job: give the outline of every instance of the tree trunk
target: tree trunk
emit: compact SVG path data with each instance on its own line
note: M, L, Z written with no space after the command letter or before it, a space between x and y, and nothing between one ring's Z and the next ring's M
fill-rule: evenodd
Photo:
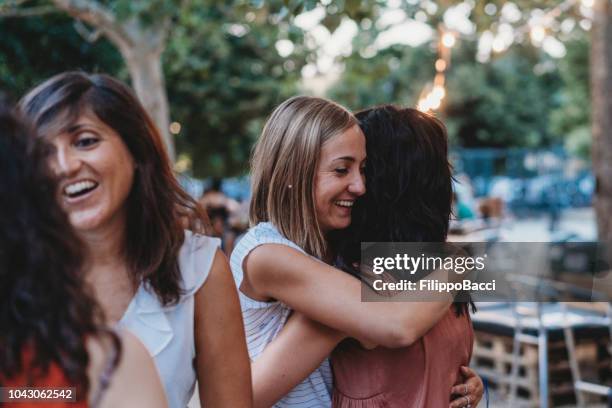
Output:
M594 17L591 35L591 90L592 112L592 135L593 139L592 148L593 167L596 183L595 206L599 239L604 242L612 243L612 72L612 6L610 0L595 0L594 9Z
M105 36L118 48L126 63L132 80L132 84L136 94L160 131L170 159L174 161L175 157L174 144L169 131L169 110L161 59L171 21L169 16L149 26L143 26L136 16L120 21L110 8L95 0L52 0L56 7L64 11L76 19L87 23Z
M169 131L169 113L168 102L162 67L161 55L161 51L150 51L136 43L133 47L121 50L126 62L132 81L132 85L141 102L157 126L165 143L169 157L174 163L175 157L174 141Z

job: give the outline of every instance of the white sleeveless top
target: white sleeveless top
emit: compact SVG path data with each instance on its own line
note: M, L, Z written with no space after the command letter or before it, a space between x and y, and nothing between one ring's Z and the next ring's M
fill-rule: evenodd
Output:
M185 240L179 253L179 266L182 278L181 288L185 291L177 304L166 307L162 306L154 292L144 284L140 285L118 325L130 331L140 339L153 357L161 379L170 408L186 408L194 391L196 376L194 364L195 352L194 329L194 295L204 283L209 273L217 249L220 245L220 239L205 236L185 231Z
M289 307L278 301L270 302L256 301L239 291L239 295L245 327L248 350L251 361L255 360L263 351L267 345L274 339L285 324L291 311ZM319 367L274 406L278 408L290 407L309 408L331 408L332 375L329 361L327 358ZM240 240L234 249L231 258L230 265L237 287L241 285L244 276L242 265L245 258L253 249L262 244L280 244L285 245L305 253L301 248L291 241L282 236L271 223L265 222L257 225L249 230Z

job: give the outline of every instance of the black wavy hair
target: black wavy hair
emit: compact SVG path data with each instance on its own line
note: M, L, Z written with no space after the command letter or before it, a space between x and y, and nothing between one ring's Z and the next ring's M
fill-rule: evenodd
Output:
M441 121L430 115L411 108L403 108L392 105L383 105L361 111L355 115L366 138L367 164L365 172L367 193L357 201L352 211L352 222L349 228L336 234L333 239L340 262L349 273L359 274L349 266L360 261L360 242L446 242L452 206L452 167L448 160L448 141L446 129ZM457 313L461 314L466 308L466 303L455 303Z
M45 163L50 148L35 138L31 129L6 107L0 107L0 212L0 342L0 383L25 373L28 385L45 376L52 364L56 364L77 389L79 399L84 398L89 388L87 369L89 359L85 341L87 336L108 336L116 350L115 367L119 359L120 344L117 336L102 326L103 316L85 285L81 272L83 264L83 250L79 240L56 201L56 183Z

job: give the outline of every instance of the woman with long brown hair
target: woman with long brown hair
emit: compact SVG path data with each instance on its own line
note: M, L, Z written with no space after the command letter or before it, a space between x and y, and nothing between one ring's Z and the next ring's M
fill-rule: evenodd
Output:
M167 406L153 362L141 343L130 335L109 330L104 324L103 314L90 293L83 276L83 246L54 198L56 182L46 164L48 145L37 143L30 128L6 108L0 108L0 211L4 216L0 218L0 334L0 385L3 389L3 407L39 406L36 402L17 390L31 386L38 394L53 387L57 392L58 400L53 404L48 400L39 401L41 406L66 407L126 407L145 406L153 408L163 408Z
M353 224L338 235L335 242L338 256L349 273L367 280L367 276L354 266L360 263L361 242L409 242L442 243L446 241L451 213L452 193L452 168L448 160L448 140L445 125L435 117L411 108L384 105L357 112L356 117L365 136L369 163L366 172L368 191L356 205ZM480 399L474 387L482 386L477 382L464 386L464 376L474 374L467 368L471 358L474 336L469 313L469 303L464 301L447 308L446 314L420 339L407 347L388 349L381 346L368 351L353 339L344 340L334 351L331 358L335 376L333 407L342 408L410 407L414 408L475 406ZM450 393L456 394L455 402L450 402Z
M129 329L140 338L153 356L163 382L169 404L173 408L185 407L192 395L197 377L202 405L250 407L251 395L249 368L237 295L226 259L219 249L219 240L204 235L206 220L201 208L178 184L158 131L128 86L106 75L90 75L79 72L68 72L51 78L29 92L20 103L21 110L32 120L39 134L51 143L55 150L49 162L61 181L55 195L87 249L87 278L110 322Z

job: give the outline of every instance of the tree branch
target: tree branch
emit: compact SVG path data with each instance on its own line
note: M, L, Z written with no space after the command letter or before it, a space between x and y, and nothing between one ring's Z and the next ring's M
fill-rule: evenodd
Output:
M21 8L8 8L4 9L0 8L0 18L13 18L30 17L60 12L57 8L53 6L39 6L35 7Z
M90 30L82 21L77 19L78 20L74 20L74 25L73 25L75 29L87 42L91 43L95 42L99 38L102 33L102 29L95 28L94 30Z
M11 1L5 1L4 4L0 4L0 11L3 11L3 9L14 9L32 0L13 0Z
M80 20L104 32L107 37L120 48L127 47L133 44L133 40L118 21L113 13L96 1L90 0L52 0L56 7L64 11L76 19Z

